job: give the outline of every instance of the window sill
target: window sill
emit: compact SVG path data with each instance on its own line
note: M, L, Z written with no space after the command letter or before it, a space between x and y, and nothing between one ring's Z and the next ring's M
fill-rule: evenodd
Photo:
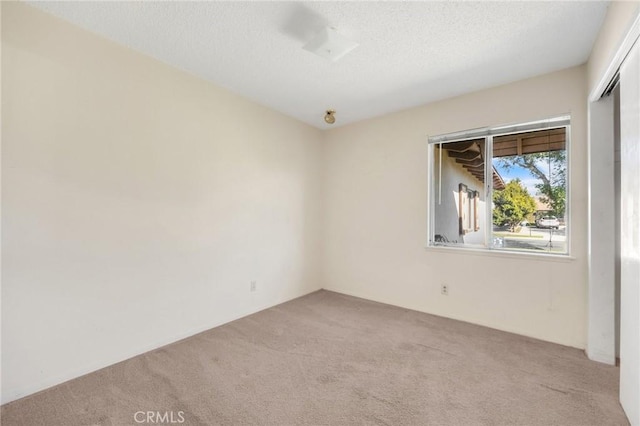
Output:
M503 258L508 258L539 261L568 263L577 260L576 258L567 254L530 253L526 252L511 251L496 249L491 249L460 247L437 246L426 245L424 250L434 252L455 254L462 255L473 255L494 257Z

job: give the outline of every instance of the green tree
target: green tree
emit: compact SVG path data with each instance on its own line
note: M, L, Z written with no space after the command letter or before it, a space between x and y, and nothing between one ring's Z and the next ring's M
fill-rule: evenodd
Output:
M566 150L559 150L506 157L502 157L498 159L500 166L507 170L516 167L524 168L534 177L541 181L535 186L541 195L540 200L544 203L550 206L552 214L558 217L564 217L566 209Z
M535 211L536 207L535 201L519 179L514 179L507 183L503 190L497 190L493 192L493 201L494 205L493 212L493 223L497 226L503 226L508 225L512 231L521 221L527 218Z

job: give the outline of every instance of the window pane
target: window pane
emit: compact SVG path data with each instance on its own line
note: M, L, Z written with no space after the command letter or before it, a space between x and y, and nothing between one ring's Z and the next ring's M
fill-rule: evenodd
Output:
M434 184L432 189L434 194L432 243L439 245L461 245L473 247L485 247L486 230L486 203L484 179L485 159L485 138L466 141L451 142L434 145Z
M492 210L493 229L491 243L494 248L540 252L567 253L566 228L566 198L567 190L566 173L567 169L566 152L566 127L556 129L533 131L493 137L492 163L495 172L503 183L499 189L494 182Z

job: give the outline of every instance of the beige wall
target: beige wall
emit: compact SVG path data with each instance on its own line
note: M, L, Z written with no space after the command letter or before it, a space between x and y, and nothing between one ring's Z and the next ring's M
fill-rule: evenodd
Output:
M612 1L607 10L607 14L604 21L591 53L588 64L588 85L589 91L593 90L598 83L607 68L638 13L640 13L640 1Z
M123 47L114 44L20 3L2 3L2 187L2 263L2 398L7 401L319 288L322 136L321 132ZM257 280L257 292L249 292L250 280Z
M586 227L587 221L586 68L583 66L455 98L329 131L326 135L324 257L325 288L435 314L467 321L584 349L586 336L586 276L587 270ZM480 127L528 121L564 114L572 114L572 129L570 169L571 191L572 260L549 260L524 256L426 250L427 227L427 136ZM440 285L449 283L449 296L440 295Z

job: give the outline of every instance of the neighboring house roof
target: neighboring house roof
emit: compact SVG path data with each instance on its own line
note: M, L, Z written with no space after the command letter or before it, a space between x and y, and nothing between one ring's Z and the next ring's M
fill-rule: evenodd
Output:
M539 196L534 196L534 198L536 206L536 210L537 212L546 211L551 211L552 209L549 205L548 203L543 202Z
M505 187L505 183L501 175L500 175L495 167L492 167L493 171L493 188L498 190L506 188Z
M454 159L458 163L483 184L485 180L484 173L485 162L483 156L484 146L484 139L477 139L474 140L446 143L443 147L448 154L450 158ZM505 185L504 181L494 167L493 170L493 188L499 190L504 189Z

